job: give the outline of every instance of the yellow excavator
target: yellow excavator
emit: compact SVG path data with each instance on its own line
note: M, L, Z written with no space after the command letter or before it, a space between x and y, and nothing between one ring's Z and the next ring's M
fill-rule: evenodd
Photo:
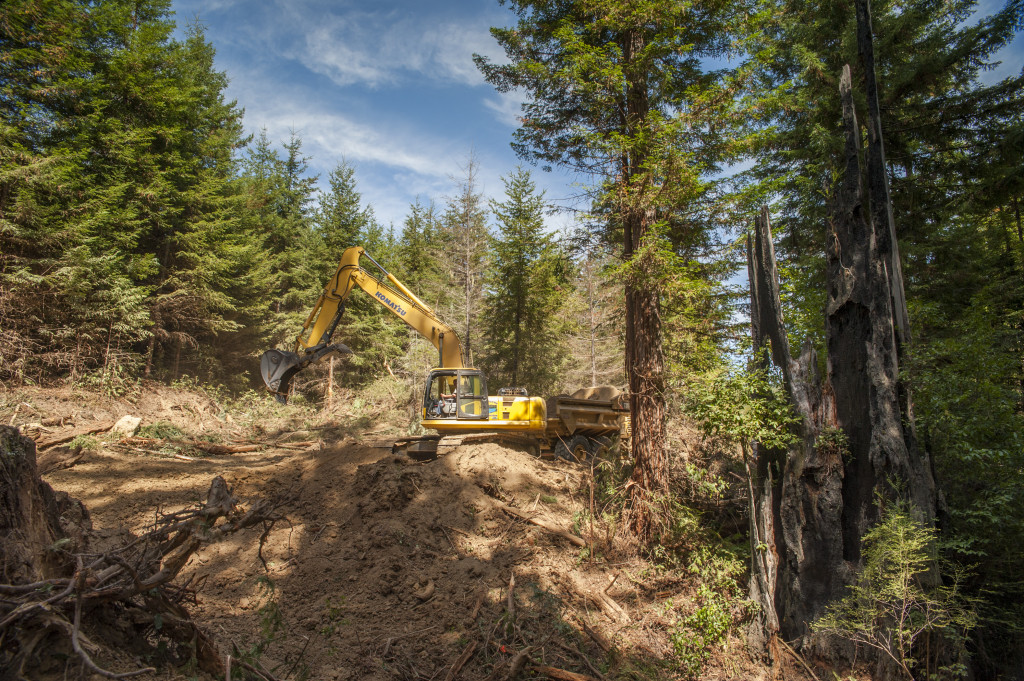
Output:
M409 437L395 443L395 450L431 456L446 446L461 444L467 437L503 437L524 442L541 453L551 452L566 459L589 460L609 444L628 422L628 407L617 391L588 389L575 396L557 396L548 400L528 395L524 388L502 388L496 396L488 396L486 378L482 371L465 366L459 335L428 306L359 246L349 248L343 253L337 270L321 294L297 338L294 352L270 349L261 357L261 374L270 392L281 402L286 402L292 378L302 369L330 355L352 354L345 344L331 342L352 292L357 286L432 343L438 352L439 366L429 371L423 397L421 426L437 431L438 436ZM376 275L360 266L360 258L365 258L379 270Z

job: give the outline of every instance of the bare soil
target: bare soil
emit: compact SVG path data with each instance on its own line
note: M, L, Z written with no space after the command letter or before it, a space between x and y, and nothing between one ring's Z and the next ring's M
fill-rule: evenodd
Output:
M4 394L0 418L17 426L65 416L80 426L129 414L143 418L142 425L172 424L189 435L225 443L258 442L260 450L229 455L176 458L168 447L133 447L110 437L71 468L46 475L48 483L82 501L90 512L96 540L146 528L158 510L176 510L200 501L214 476L223 476L243 505L264 497L278 499L286 519L268 530L253 528L202 550L181 575L198 591L193 617L216 641L224 654L239 655L282 679L505 679L514 658L529 647L523 678L546 678L536 667L548 666L592 677L649 679L678 677L669 636L677 613L684 610L696 585L692 577L636 559L615 535L615 526L578 521L590 505L590 469L536 458L526 452L491 443L464 446L434 461L418 462L392 454L387 444L400 430L368 407L325 414L309 409L229 406L204 393L148 384L129 401L69 390L24 389ZM742 641L732 637L703 679L759 679L766 672L745 653ZM507 505L585 539L585 548L506 512ZM120 672L146 661L113 650L96 661ZM195 670L164 670L151 678L191 678ZM455 677L450 674L468 648L472 651ZM603 592L623 613L601 605Z

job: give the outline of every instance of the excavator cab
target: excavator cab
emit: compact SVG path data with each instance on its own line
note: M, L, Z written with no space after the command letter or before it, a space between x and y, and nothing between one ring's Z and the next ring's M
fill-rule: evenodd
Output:
M429 373L424 393L423 416L424 420L487 420L489 416L486 379L481 371L474 369L435 369Z

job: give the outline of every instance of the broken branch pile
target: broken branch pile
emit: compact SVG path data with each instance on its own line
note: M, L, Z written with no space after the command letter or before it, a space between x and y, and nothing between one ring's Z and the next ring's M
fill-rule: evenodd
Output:
M53 519L45 516L47 485L39 481L32 442L13 433L0 433L0 456L4 474L0 482L0 553L23 556L18 565L5 560L0 590L0 668L14 670L14 678L23 678L26 670L53 662L53 652L62 646L87 669L108 678L123 678L147 671L139 669L118 675L100 668L91 658L100 647L83 636L82 620L115 621L123 632L126 627L144 647L147 637L162 636L188 650L184 654L195 659L201 669L215 675L224 676L223 660L212 641L192 623L183 603L195 593L186 585L177 587L171 583L198 548L220 540L243 529L261 524L267 529L278 517L273 504L261 500L247 509L241 507L222 477L214 477L203 505L161 515L143 535L123 540L119 546L91 553L86 546L74 546ZM60 562L46 556L54 553L62 554Z

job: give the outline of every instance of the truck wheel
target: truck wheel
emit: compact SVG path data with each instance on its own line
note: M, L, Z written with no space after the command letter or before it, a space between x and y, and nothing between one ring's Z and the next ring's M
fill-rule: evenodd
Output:
M598 460L607 459L611 458L612 448L612 439L606 436L598 435L590 438L591 442L591 450L593 454L593 459Z
M589 463L593 457L592 443L588 438L582 435L576 435L566 439L559 438L554 451L556 457L569 461L579 463Z

